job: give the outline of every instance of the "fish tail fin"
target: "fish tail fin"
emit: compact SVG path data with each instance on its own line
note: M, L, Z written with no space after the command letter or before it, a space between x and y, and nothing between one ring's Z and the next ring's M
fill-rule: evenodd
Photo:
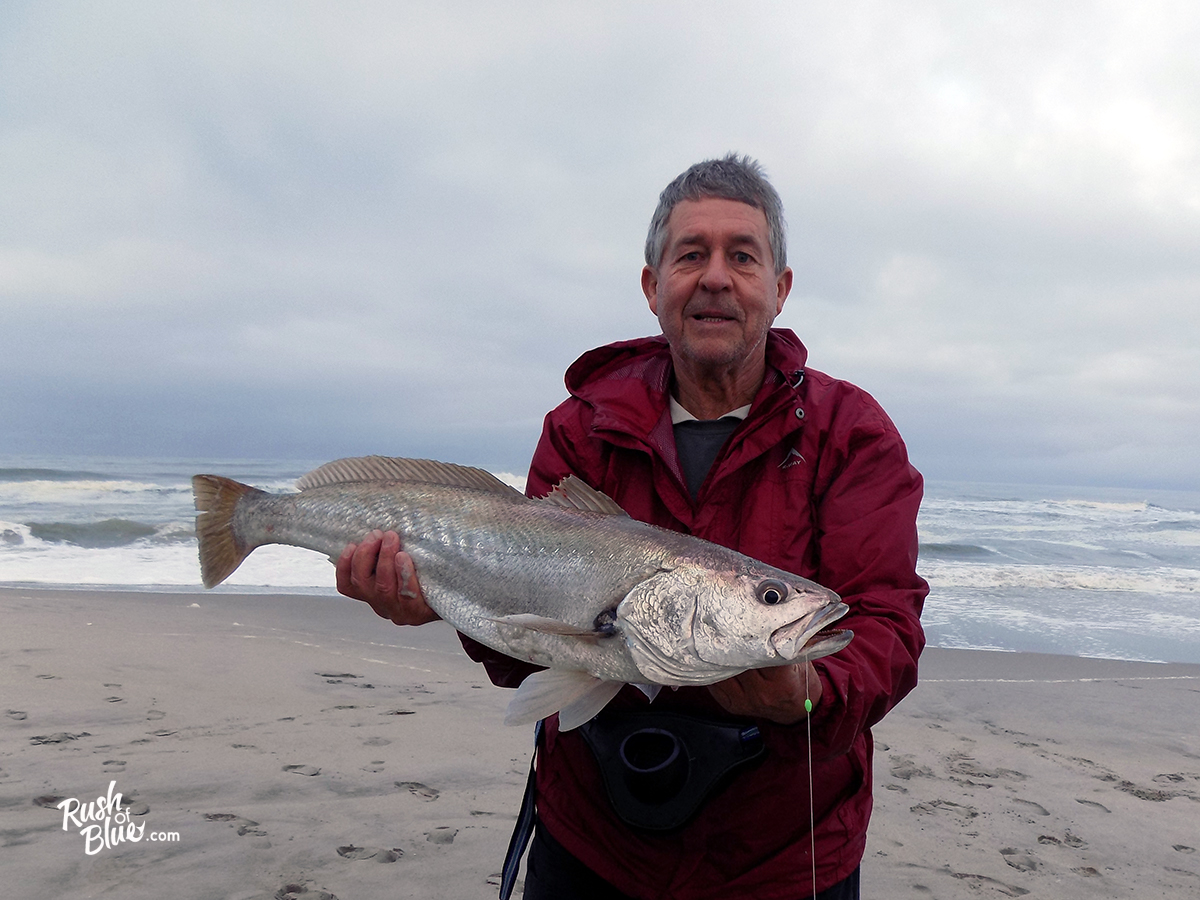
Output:
M255 488L224 477L212 475L197 475L192 478L195 507L200 513L196 518L196 524L202 580L205 588L212 588L224 581L256 547L243 544L233 528L233 518L239 502L249 493L259 493Z

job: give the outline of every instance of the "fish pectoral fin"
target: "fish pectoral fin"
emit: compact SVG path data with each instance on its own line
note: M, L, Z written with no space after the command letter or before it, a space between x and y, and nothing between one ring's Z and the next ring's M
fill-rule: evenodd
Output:
M532 614L515 614L499 617L494 617L490 620L501 626L509 626L537 632L569 637L577 637L592 640L605 636L606 632L600 632L592 628L583 628L551 618Z
M633 685L644 694L651 703L655 700L663 686L657 684L641 683Z
M568 731L586 723L596 716L620 691L625 685L621 682L600 680L597 684L578 699L559 710L559 731Z
M525 679L510 702L505 719L505 725L526 725L559 712L559 730L572 730L594 717L624 686L623 682L602 680L579 670L548 669L536 672Z

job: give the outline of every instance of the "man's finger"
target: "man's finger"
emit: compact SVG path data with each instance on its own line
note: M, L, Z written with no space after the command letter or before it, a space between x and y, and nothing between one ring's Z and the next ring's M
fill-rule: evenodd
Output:
M357 544L349 543L343 550L336 563L335 570L336 586L339 593L348 596L353 596L353 590L351 568L352 559L357 548Z
M416 578L414 565L411 556L407 553L402 552L397 554L395 558L398 571L398 586L400 596L410 599L424 601L423 594L420 590L419 583Z
M353 556L351 564L352 583L361 590L367 590L373 584L379 549L382 542L382 533L374 530L360 542Z
M382 535L374 574L375 584L375 594L381 601L388 602L393 600L397 595L399 585L397 573L397 555L400 549L400 541L398 535L394 532L387 532Z

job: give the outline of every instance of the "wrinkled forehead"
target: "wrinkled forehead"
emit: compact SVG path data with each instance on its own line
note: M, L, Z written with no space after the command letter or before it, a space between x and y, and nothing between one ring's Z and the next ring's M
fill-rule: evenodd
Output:
M674 247L682 244L741 243L753 245L761 249L769 249L768 225L765 214L761 209L741 201L715 197L706 197L695 200L682 200L673 208L666 225L666 247Z

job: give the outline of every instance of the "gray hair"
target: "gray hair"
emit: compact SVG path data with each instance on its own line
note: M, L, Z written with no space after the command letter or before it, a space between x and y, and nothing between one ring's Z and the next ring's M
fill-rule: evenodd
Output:
M684 199L693 201L712 197L742 202L762 211L767 221L769 245L774 259L775 275L780 275L786 267L786 231L781 198L767 179L760 164L747 155L739 156L733 151L721 159L709 159L693 165L675 179L663 190L651 221L645 246L646 264L656 269L661 262L667 238L667 222L675 206Z

